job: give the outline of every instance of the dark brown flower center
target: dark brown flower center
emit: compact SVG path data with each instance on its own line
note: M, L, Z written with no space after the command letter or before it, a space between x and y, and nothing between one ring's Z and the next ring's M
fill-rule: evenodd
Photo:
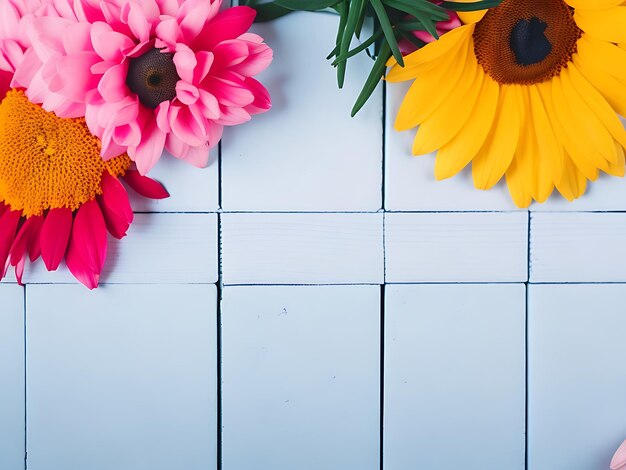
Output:
M562 0L504 0L499 6L488 11L483 19L476 26L474 34L475 52L478 61L486 72L499 84L530 84L543 82L559 74L562 69L567 66L576 50L578 40L582 34L573 17L573 10Z
M151 109L155 109L161 102L173 100L176 95L176 84L180 79L175 66L172 53L164 53L155 48L138 57L130 59L126 83L129 89L138 96L140 102Z

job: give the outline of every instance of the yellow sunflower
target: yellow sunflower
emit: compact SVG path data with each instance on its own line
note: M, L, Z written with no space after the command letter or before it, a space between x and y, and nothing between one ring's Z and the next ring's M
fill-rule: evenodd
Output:
M438 179L450 178L471 163L474 182L478 189L490 189L505 175L512 198L519 207L526 207L534 200L544 203L555 187L566 199L573 200L584 194L588 180L596 180L600 170L613 176L625 176L626 131L618 115L626 116L626 0L504 0L498 7L460 15L464 24L405 58L405 68L393 63L386 79L392 82L414 80L400 108L395 124L397 131L419 126L412 151L417 156L437 151L434 176Z

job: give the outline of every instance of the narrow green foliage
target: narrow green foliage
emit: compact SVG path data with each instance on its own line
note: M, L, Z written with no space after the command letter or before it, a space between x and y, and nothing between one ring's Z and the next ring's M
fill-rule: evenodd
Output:
M425 31L438 38L437 23L448 20L450 11L467 12L497 7L503 0L481 0L470 3L463 3L456 1L445 1L438 5L429 0L273 0L269 2L262 0L241 0L240 4L249 6L257 10L256 22L269 21L285 15L293 11L330 11L339 15L339 24L334 47L327 58L337 70L337 80L339 88L344 87L347 64L350 58L364 52L374 60L372 68L352 110L353 117L360 110L375 90L379 82L385 75L387 62L393 56L400 66L404 65L399 43L403 40L417 48L426 45L412 33L416 31ZM362 33L366 33L365 40L360 40Z

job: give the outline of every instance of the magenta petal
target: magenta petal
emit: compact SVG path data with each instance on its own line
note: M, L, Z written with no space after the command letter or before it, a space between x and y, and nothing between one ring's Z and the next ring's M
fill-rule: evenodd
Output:
M202 46L201 49L210 50L216 45L225 40L236 38L248 31L254 20L256 13L254 9L244 6L236 6L222 11L215 17L199 35L198 39Z
M27 219L26 220L19 231L10 249L10 264L15 267L21 259L25 258L28 253L29 247L34 234L38 231L37 226L41 224L42 218L41 216L34 216Z
M69 270L75 278L88 288L91 290L98 287L100 275L92 270L82 257L79 249L74 241L70 240L66 256L66 264Z
M96 200L91 200L81 206L77 211L72 231L70 245L74 245L89 268L96 274L100 274L106 259L107 253L107 233L106 226L103 215Z
M132 170L128 170L123 178L133 190L142 196L151 199L164 199L169 197L169 194L162 184L157 181L142 175L138 171Z
M144 175L154 166L159 159L164 149L166 133L159 129L154 119L146 124L143 130L142 141L135 149L129 148L129 155L135 162L140 173Z
M126 190L117 178L113 177L108 171L104 171L103 174L101 183L103 192L102 197L103 203L112 211L117 214L128 223L132 223L134 215L128 198L128 194Z
M105 223L108 231L115 239L121 239L125 237L130 226L129 221L111 209L104 201L102 196L98 196L97 200L105 220Z
M3 278L6 273L6 267L11 247L15 239L17 229L21 216L21 212L9 210L4 213L0 218L0 267L1 273L0 279Z
M40 235L41 253L44 263L49 271L55 271L59 266L65 255L67 248L72 226L72 210L65 208L58 208L50 210L46 216L42 226Z
M41 255L41 241L40 236L44 220L45 220L43 216L36 217L37 221L33 225L31 229L31 236L29 244L29 259L31 263L35 262Z
M624 470L626 467L626 441L624 441L618 449L615 454L611 462L610 467L611 470Z

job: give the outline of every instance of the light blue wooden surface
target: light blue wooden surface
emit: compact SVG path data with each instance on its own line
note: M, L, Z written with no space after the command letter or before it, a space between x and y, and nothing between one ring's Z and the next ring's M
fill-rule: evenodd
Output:
M525 462L525 288L524 284L477 285L388 285L385 290L385 347L384 468L388 470L422 469L435 470L464 469L489 470L523 470Z
M28 287L27 338L28 468L32 470L206 470L216 467L217 374L216 369L216 293L214 285L173 285L156 288L145 285L110 285L92 293L77 285L43 285Z
M24 289L15 285L0 285L0 470L18 470L24 468L25 436L24 438L25 420L24 372Z
M380 349L380 288L376 286L307 286L303 287L224 287L222 308L222 386L223 470L278 469L319 470L379 470Z
M611 455L626 437L626 305L626 285L536 285L529 287L529 317L528 330L529 352L529 470L584 470L608 468Z

